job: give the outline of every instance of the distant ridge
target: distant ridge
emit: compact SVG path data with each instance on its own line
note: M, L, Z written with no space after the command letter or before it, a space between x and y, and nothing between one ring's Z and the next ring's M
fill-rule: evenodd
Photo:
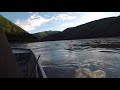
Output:
M86 24L81 25L74 27L68 28L61 32L51 35L48 36L42 39L42 41L51 41L60 40L64 40L79 39L85 39L94 38L98 38L113 37L119 37L120 35L120 16L116 17L112 17L106 18L101 19L86 23Z
M40 40L50 35L55 34L61 32L59 31L55 31L49 30L51 31L46 31L35 33L32 35L38 38Z

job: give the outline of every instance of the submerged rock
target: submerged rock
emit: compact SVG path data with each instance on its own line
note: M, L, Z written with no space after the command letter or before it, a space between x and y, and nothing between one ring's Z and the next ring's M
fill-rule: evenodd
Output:
M76 70L75 78L106 78L106 72L102 70L91 71L90 69L86 68L80 68Z

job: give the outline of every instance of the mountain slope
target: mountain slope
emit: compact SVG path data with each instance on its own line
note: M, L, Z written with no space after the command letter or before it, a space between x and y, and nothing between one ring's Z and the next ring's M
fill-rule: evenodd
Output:
M33 36L21 28L10 21L2 16L1 14L0 17L0 30L4 30L6 35L9 42L30 42L37 41L37 38Z
M35 33L33 35L41 40L41 39L53 34L59 33L61 31L45 31L41 32Z
M49 36L44 38L45 39L41 39L44 41L55 40L63 40L76 39L91 38L95 38L110 37L115 37L120 36L120 16L116 17L113 17L105 18L97 20L81 25L74 27L68 28L66 29L62 32L55 34Z

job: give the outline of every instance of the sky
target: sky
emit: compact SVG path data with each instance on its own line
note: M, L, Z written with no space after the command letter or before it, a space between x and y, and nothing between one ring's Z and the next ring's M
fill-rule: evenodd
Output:
M83 24L84 24L91 21L97 20L102 18L111 17L115 17L120 15L120 12L0 12L0 14L14 23L19 26L23 29L30 33L35 33L39 32L52 30L53 31L62 31L66 29L66 28L73 27Z

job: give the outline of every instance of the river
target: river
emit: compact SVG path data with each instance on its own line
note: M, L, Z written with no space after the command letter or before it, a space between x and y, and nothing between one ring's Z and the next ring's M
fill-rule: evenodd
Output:
M119 78L120 76L120 38L101 38L97 39L87 39L71 40L53 41L39 42L23 44L18 44L14 46L25 47L31 48L34 52L36 56L41 55L39 62L40 63L41 63L43 67L48 78L75 78L75 74L77 69L80 68L88 68L92 71L97 70L102 70L106 72L107 78Z

